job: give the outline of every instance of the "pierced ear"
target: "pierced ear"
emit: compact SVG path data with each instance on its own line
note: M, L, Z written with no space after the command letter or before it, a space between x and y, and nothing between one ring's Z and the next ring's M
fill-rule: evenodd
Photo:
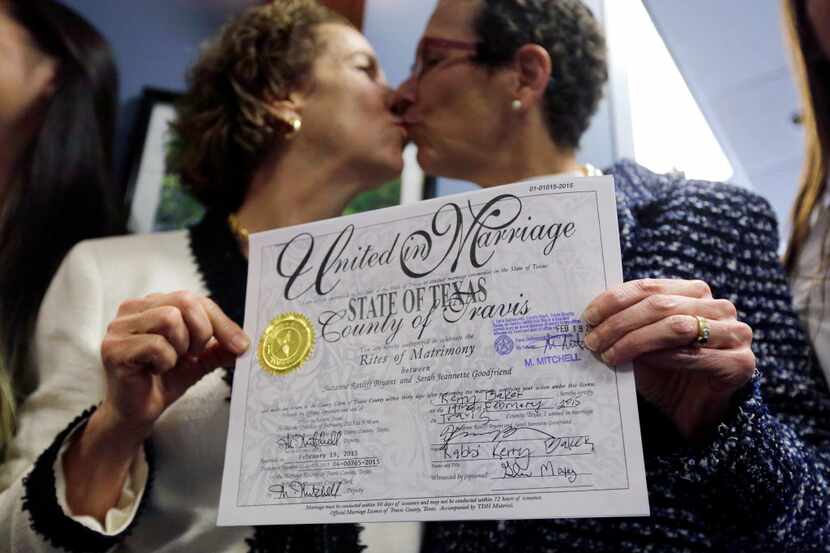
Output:
M514 57L514 65L517 72L517 82L516 99L520 100L525 106L530 106L539 102L543 97L552 74L552 61L550 55L542 46L535 44L527 44L518 49Z
M268 103L270 113L276 118L285 124L287 128L291 128L295 126L295 121L301 120L302 114L302 97L293 93L285 100L273 101Z

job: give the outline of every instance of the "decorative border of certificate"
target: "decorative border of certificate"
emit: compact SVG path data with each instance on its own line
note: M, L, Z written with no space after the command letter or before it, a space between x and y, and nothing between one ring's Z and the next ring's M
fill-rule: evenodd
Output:
M266 374L255 351L240 359L235 373L219 525L609 516L636 516L649 514L634 383L630 367L597 370L598 363L580 342L586 329L577 315L598 292L623 281L612 178L568 179L551 177L252 236L245 329L257 341L278 311L312 312L316 343L306 365L283 375ZM341 253L359 243L365 252L401 230L422 229L414 223L435 217L432 222L453 220L453 210L436 215L448 202L464 208L459 211L473 223L496 197L513 194L527 205L571 202L576 223L596 231L593 242L565 241L566 227L560 224L558 251L565 286L546 292L568 308L522 314L522 301L499 303L513 307L503 316L461 326L454 337L451 326L411 339L418 322L400 316L401 325L388 324L392 313L418 313L419 295L426 304L443 305L443 314L487 309L479 294L505 297L514 283L534 292L550 284L552 270L524 242L513 251L495 248L478 251L482 258L493 252L499 264L475 267L475 254L463 254L459 272L423 275L415 266L412 280L388 267L374 266L385 287L366 275L341 273L328 280L346 283L327 297L312 293L286 301L285 278L274 278L274 271L291 277L282 267L296 267L294 290L304 275L300 264L309 250L296 239L302 234ZM334 326L326 306L348 303L352 319L376 321L371 334L359 335L366 327ZM585 367L591 377L554 382L554 371ZM394 249L402 257L409 242L396 239L391 249L377 248L372 254L378 261ZM579 456L595 458L595 447L604 453L587 473ZM521 369L539 370L536 380L513 373L517 358ZM458 469L494 465L502 472ZM554 430L579 427L582 418L587 428L563 434ZM493 477L515 481L515 486L492 484ZM348 244L343 238L345 225L351 225ZM578 309L568 296L581 297ZM458 367L468 360L476 368Z

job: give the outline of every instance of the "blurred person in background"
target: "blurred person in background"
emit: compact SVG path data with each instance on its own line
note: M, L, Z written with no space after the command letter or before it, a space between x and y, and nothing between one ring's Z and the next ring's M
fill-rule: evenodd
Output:
M118 98L118 79L110 48L98 31L73 11L53 0L0 0L0 463L5 456L7 444L14 431L15 405L37 385L27 367L36 316L46 289L65 254L78 241L121 231L120 196L112 175L112 154Z
M796 309L808 333L827 382L830 384L830 192L828 188L828 163L830 159L830 0L784 0L783 5L787 33L802 99L802 119L806 137L806 154L801 180L792 214L792 227L784 263L791 279Z

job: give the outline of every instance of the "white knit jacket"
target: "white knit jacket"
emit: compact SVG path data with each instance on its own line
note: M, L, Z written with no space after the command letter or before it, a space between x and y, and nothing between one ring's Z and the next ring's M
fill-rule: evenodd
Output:
M18 432L9 461L0 470L0 550L19 552L59 551L30 527L29 513L21 508L25 491L21 481L34 461L78 414L100 402L106 390L99 345L122 300L154 293L187 290L205 295L206 290L190 250L186 231L86 241L75 247L64 261L44 299L36 329L35 359L38 381L37 389L20 408ZM164 413L157 423L152 437L157 467L152 494L147 498L146 514L163 510L164 516L141 516L132 532L117 546L116 550L167 553L182 551L234 552L247 550L244 540L252 533L251 528L217 528L215 518L219 495L228 417L230 391L219 369L202 379ZM107 534L118 533L131 522L138 501L130 501L126 512L109 517L114 526Z
M29 511L23 509L25 490L22 482L37 458L77 416L104 399L105 380L100 358L100 344L122 301L149 294L186 290L199 294L209 294L191 251L186 230L175 232L85 241L69 252L46 294L37 323L34 366L38 379L37 389L19 409L19 428L8 462L0 468L0 551L27 552L63 551L49 541L51 530L44 534L31 528ZM216 527L216 519L228 422L230 389L223 378L223 369L217 369L203 378L165 411L156 423L152 435L155 463L152 492L145 498L144 513L114 547L114 551L173 553L178 552L248 552L246 540L254 531L249 527ZM133 522L145 488L148 466L140 453L118 506L108 513L105 527L91 517L71 517L79 524L102 536L112 536L124 532ZM416 551L420 542L420 524L365 525L362 538L371 551ZM56 481L54 500L68 517L72 515L66 506L60 454L54 466Z

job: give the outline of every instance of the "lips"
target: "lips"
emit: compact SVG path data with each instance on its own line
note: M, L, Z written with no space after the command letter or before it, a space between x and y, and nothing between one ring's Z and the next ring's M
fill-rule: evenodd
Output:
M401 134L402 139L406 143L409 139L409 130L405 122L401 119L397 119L392 123L397 127Z
M420 122L418 118L414 115L413 110L409 110L403 115L402 120L404 124L409 126L418 124Z
M404 126L407 132L408 139L413 142L419 142L423 137L423 131L421 123L409 122L405 122Z

